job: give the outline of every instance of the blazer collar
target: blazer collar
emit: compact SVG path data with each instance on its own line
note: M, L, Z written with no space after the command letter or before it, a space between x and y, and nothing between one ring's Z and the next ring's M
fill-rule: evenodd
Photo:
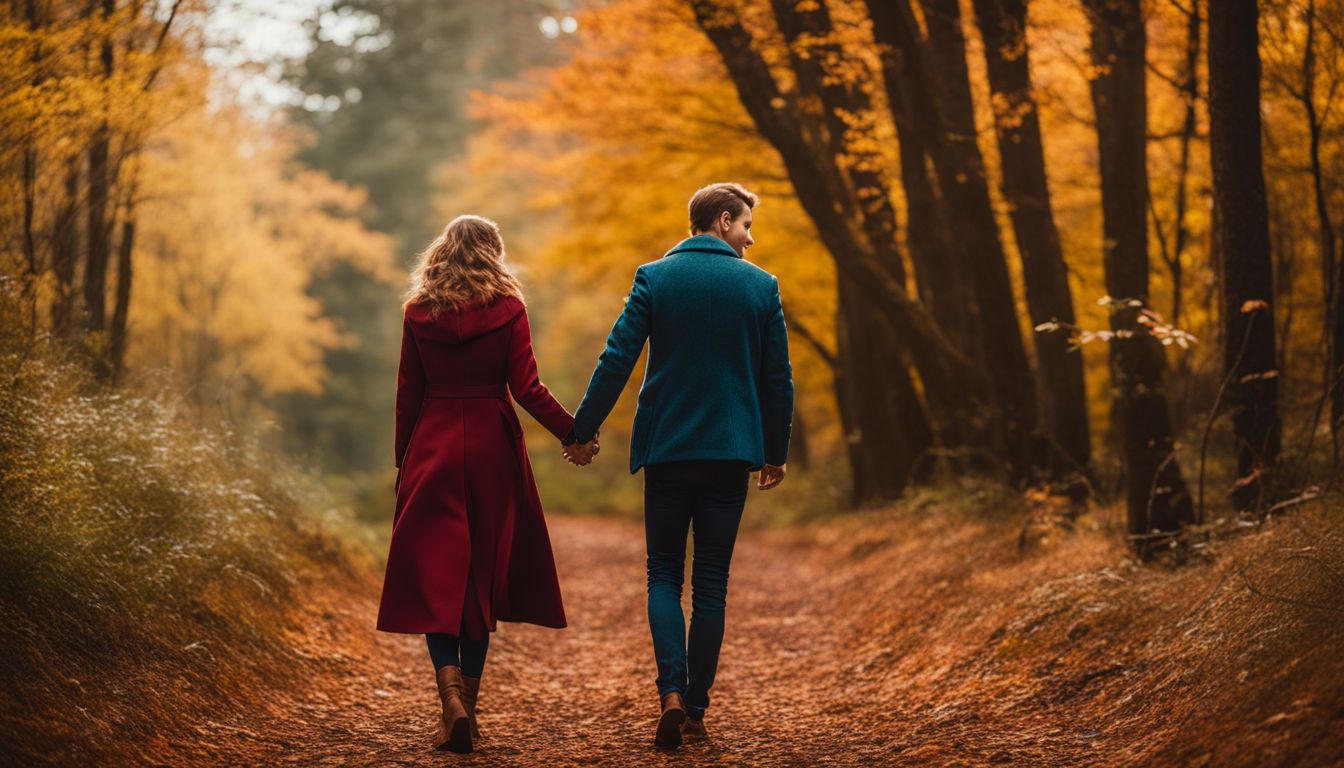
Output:
M686 252L693 252L732 256L736 258L742 258L735 250L724 241L711 235L697 235L684 240L667 252L665 256Z

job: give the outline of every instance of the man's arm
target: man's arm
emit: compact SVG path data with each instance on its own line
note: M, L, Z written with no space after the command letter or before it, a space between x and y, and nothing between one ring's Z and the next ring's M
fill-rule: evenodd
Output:
M587 443L594 438L603 422L614 406L626 384L649 335L651 308L651 288L641 266L635 273L634 282L622 313L614 325L575 416L574 427L565 443Z
M773 309L767 322L763 348L761 394L765 452L764 460L766 464L778 467L786 463L791 433L794 394L786 326L778 286L777 278L773 286Z

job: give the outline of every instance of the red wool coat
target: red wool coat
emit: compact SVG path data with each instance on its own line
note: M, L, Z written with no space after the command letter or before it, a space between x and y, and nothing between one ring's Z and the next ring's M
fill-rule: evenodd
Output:
M558 439L570 432L573 419L539 380L525 307L520 300L507 296L488 305L477 304L431 317L428 310L413 304L405 313L396 402L395 458L399 469L395 514L377 626L382 632L445 633L479 639L495 629L497 620L527 622L560 629L566 624L549 537L517 414L509 402L509 394Z

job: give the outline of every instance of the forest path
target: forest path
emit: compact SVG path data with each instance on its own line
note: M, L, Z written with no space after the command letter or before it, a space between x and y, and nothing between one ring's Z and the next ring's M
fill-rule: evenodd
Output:
M1065 765L1344 766L1344 622L1339 622L1337 567L1344 559L1344 539L1337 512L1322 510L1268 523L1254 533L1214 542L1200 560L1178 568L1134 563L1119 537L1083 525L1068 533L1023 527L1019 512L962 512L942 507L857 514L811 524L742 532L734 556L721 661L706 722L711 738L667 753L651 746L657 710L656 676L646 619L643 530L632 520L556 517L549 520L570 627L560 630L505 623L494 636L481 692L479 750L466 757L432 750L438 702L423 637L374 632L380 576L363 567L350 579L326 573L302 603L303 631L285 638L308 679L268 684L191 723L201 738L173 749L184 761L200 765L783 766ZM1259 588L1291 599L1268 600L1248 586L1252 578Z
M671 754L651 745L658 708L655 668L645 610L644 540L642 526L625 520L554 517L550 524L569 624L564 631L504 622L494 636L482 685L479 720L484 739L471 756L432 750L438 703L423 637L375 633L376 595L370 594L314 633L312 651L332 657L331 675L315 681L314 689L286 694L236 723L220 724L211 760L253 764L352 765L817 765L870 765L888 762L891 736L867 731L845 714L861 702L843 701L833 681L845 674L838 616L844 607L829 594L830 565L819 551L769 533L743 532L735 552L728 598L726 635L706 723L711 738L686 744ZM352 648L368 648L364 659L348 657ZM885 718L864 717L863 721L879 725ZM683 603L689 604L689 577Z

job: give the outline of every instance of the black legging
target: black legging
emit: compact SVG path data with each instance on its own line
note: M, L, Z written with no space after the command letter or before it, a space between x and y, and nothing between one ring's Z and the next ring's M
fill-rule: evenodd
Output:
M481 678L489 645L489 635L480 640L460 639L454 635L438 633L430 633L426 635L429 653L436 672L446 666L459 666L463 677Z

